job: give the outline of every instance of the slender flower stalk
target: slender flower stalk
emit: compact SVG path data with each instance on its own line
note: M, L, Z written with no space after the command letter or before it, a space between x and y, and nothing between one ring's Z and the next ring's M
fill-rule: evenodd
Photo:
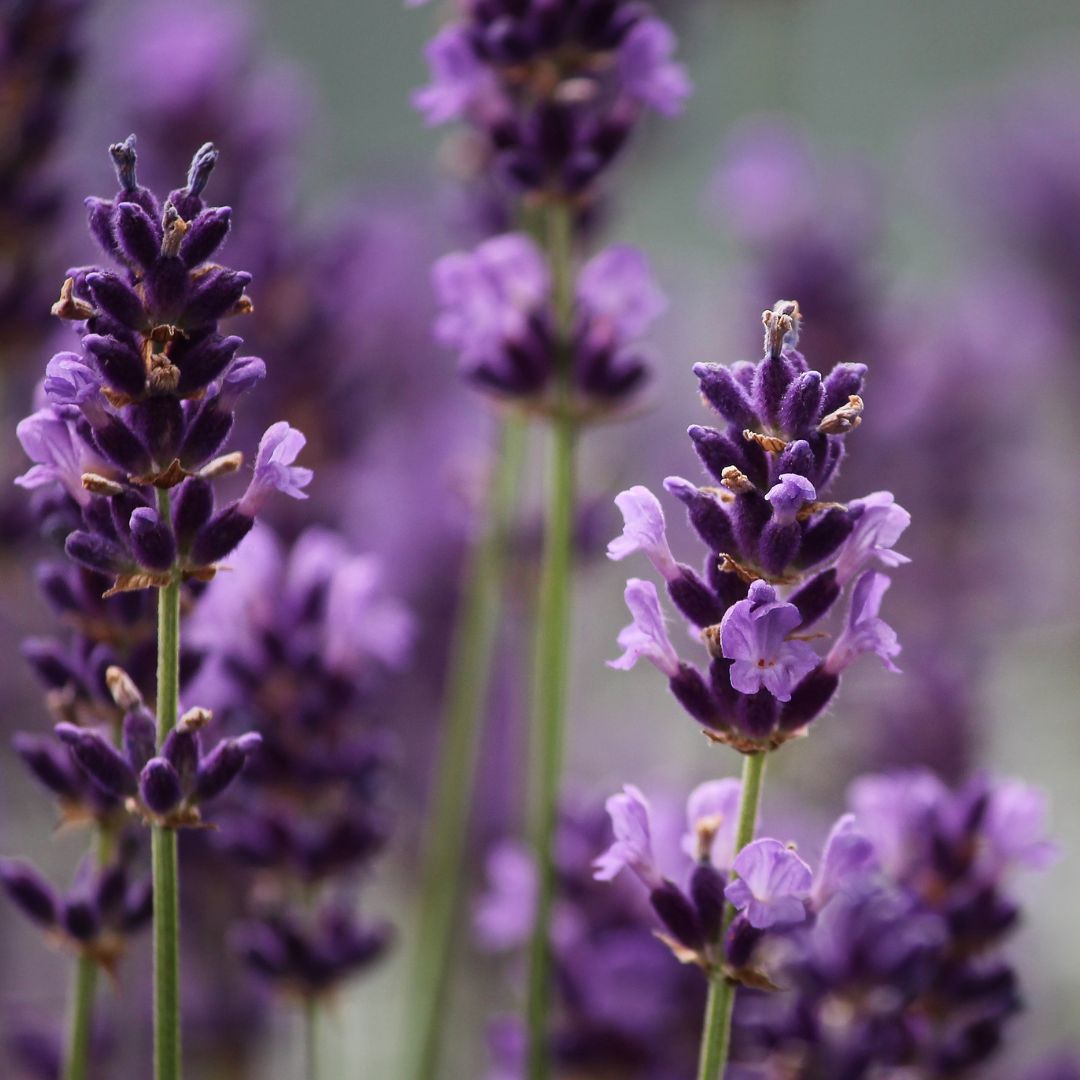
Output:
M528 1078L542 1080L549 1072L548 1023L551 959L549 936L556 878L553 850L557 825L560 782L564 753L565 719L569 676L573 524L575 501L575 462L576 424L570 408L570 339L573 317L573 265L571 213L565 205L555 205L548 211L546 237L552 280L553 307L559 368L556 374L558 409L551 418L547 500L543 562L539 588L532 691L530 795L533 801L531 836L538 875L537 905L529 953L529 976L526 1012L528 1041Z
M156 823L152 829L152 868L154 907L153 959L154 995L154 1067L156 1080L179 1080L182 1068L181 1057L179 869L176 830ZM157 684L157 739L160 747L176 727L179 707L180 601L180 579L175 570L168 584L159 590L158 603ZM171 520L171 497L167 488L158 491L158 511L162 520Z
M527 427L521 417L507 416L502 422L500 444L496 452L494 482L483 531L472 549L462 594L449 671L443 744L438 755L438 772L426 840L418 906L415 987L417 1002L413 1009L416 1061L412 1074L420 1080L436 1075L442 1017L446 1004L455 928L464 886L466 837L476 765L479 730L489 686L497 636L507 537L513 522L516 492L525 450Z
M90 1055L94 1008L98 978L98 964L88 956L82 955L76 960L73 983L70 1018L64 1057L64 1080L85 1080L90 1062Z
M735 984L720 971L712 971L710 975L697 1080L719 1080L723 1077L730 1050L730 1039L735 996ZM744 756L739 810L734 852L736 855L754 839L762 792L767 754L759 752ZM729 902L724 906L721 939L726 937L736 914L736 908Z

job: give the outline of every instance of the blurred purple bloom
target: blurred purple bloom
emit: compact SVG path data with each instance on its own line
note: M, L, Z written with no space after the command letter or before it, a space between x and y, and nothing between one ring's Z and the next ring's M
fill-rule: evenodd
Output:
M1033 870L1044 870L1056 861L1060 853L1060 848L1046 837L1048 809L1046 794L1019 781L1011 780L996 783L991 791L983 829L985 844L981 855L996 874L1013 866Z
M877 870L877 862L873 846L860 830L854 815L849 813L840 817L830 830L813 884L811 896L815 910L820 911L837 892L850 889Z
M667 300L654 281L646 255L638 249L627 245L620 245L605 249L587 261L581 269L576 285L577 299L589 317L589 333L619 342L639 338L666 309Z
M693 88L683 66L671 59L677 44L675 35L668 25L657 17L648 17L639 21L627 35L618 52L619 73L626 95L668 117L679 114Z
M431 83L413 93L412 103L431 127L464 117L480 97L491 90L493 84L490 71L477 55L468 31L464 26L450 25L441 30L425 48L424 52L431 74Z
M649 889L659 886L662 880L653 858L649 804L637 786L626 784L621 793L609 797L605 805L610 818L616 841L594 861L594 878L603 882L612 880L624 869L631 869Z
M844 627L825 660L825 669L834 674L842 673L860 654L875 653L890 672L899 673L900 669L891 660L902 651L896 633L878 614L885 593L891 585L891 580L885 575L875 571L866 571L856 581L852 589L848 616Z
M892 879L902 880L924 849L930 821L949 794L939 779L925 770L912 770L904 772L863 776L852 784L848 793L848 803L854 813L859 830L870 840L883 871Z
M667 634L664 618L655 586L652 582L640 579L629 579L624 592L624 598L633 618L632 622L621 630L616 641L625 651L619 658L608 662L608 666L620 670L629 670L642 658L647 659L671 679L680 672L680 661Z
M610 559L619 561L639 551L646 556L660 575L669 581L679 576L679 568L667 541L665 519L661 505L655 495L644 486L638 485L620 493L614 500L624 519L623 533L608 544L607 553Z
M493 951L502 951L523 945L528 939L534 921L536 896L536 873L535 862L530 852L522 845L507 842L496 845L490 852L485 863L488 887L474 907L473 924L478 939L482 946Z
M733 861L742 783L733 777L701 783L691 793L687 801L686 812L688 831L682 839L682 850L695 862L706 857L717 870L728 870Z
M797 854L775 839L760 839L749 844L736 855L733 868L737 878L726 887L724 894L737 910L744 911L751 926L757 929L802 922L806 916L805 900L809 897L812 880L811 869Z
M836 563L837 579L842 586L854 578L870 563L875 560L883 566L891 568L911 562L908 558L892 549L910 523L910 514L896 502L891 492L879 491L860 499L852 500L848 508L862 510L850 535L843 545Z
M792 691L801 679L817 666L818 658L806 642L787 640L787 636L801 624L802 616L794 605L776 599L775 589L760 579L752 584L747 598L732 605L725 613L720 626L720 641L724 656L734 661L729 672L732 688L744 694L753 694L764 688L781 702L790 700Z

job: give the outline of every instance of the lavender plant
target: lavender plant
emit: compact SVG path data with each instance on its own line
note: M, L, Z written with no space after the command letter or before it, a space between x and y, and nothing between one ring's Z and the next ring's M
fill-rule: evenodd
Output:
M1046 799L1020 782L979 775L953 792L925 770L861 777L848 792L851 810L834 824L815 873L790 845L767 837L739 846L740 783L734 780L711 781L696 788L687 802L688 831L680 848L654 850L649 804L633 786L607 800L616 840L596 861L596 878L609 880L628 868L646 887L665 940L677 958L745 988L736 1014L735 1057L747 1075L857 1078L899 1074L928 1078L961 1075L988 1062L1000 1045L1003 1028L1020 1006L1016 975L1002 948L1020 915L1010 882L1017 869L1045 869L1057 852L1045 836ZM725 919L725 900L737 914Z
M568 0L556 4L467 3L426 49L433 80L413 99L431 125L463 118L472 130L514 218L536 235L506 234L486 241L474 252L449 256L436 267L435 283L444 311L436 329L441 341L459 350L466 375L506 402L544 417L551 435L548 505L538 611L532 702L532 835L541 875L528 996L530 1076L537 1080L547 1075L548 928L554 883L552 852L561 761L568 661L571 555L576 438L583 421L622 405L643 380L646 366L632 347L660 303L639 256L620 248L598 256L578 273L580 243L606 173L646 109L674 115L690 89L684 71L673 61L674 35L663 21L635 3L586 4ZM433 869L460 867L479 698L459 695L448 726L450 778L441 784L436 810L450 825L432 840ZM446 900L431 942L420 943L422 955L432 958L418 981L433 988L422 1005L423 1056L417 1076L433 1076L439 1007L444 991L456 892ZM481 581L477 599L466 607L468 638L477 641L460 659L485 663L492 634L495 587ZM462 667L460 676L483 688L482 671ZM426 891L446 887L428 870ZM501 492L513 486L509 478L495 485Z
M119 749L102 731L65 721L56 732L94 785L151 827L154 899L155 1077L174 1080L180 1076L179 938L177 829L201 825L203 807L234 780L262 738L251 732L204 748L200 732L212 717L199 707L179 715L180 611L184 584L209 581L251 528L267 500L276 491L302 498L312 473L293 464L304 443L303 435L283 422L271 426L261 440L252 478L241 496L217 508L214 484L242 467L242 455L222 452L233 424L236 403L266 372L260 359L236 356L242 339L220 333L219 320L251 312L246 290L251 276L211 263L229 231L230 210L206 207L201 196L218 157L210 143L196 151L185 185L171 192L163 204L137 180L134 136L109 148L121 188L115 198L87 200L90 231L119 271L85 267L69 272L53 314L77 324L80 352L58 352L46 368L45 405L19 425L19 437L35 466L20 479L24 487L59 485L79 507L81 520L64 544L71 561L111 580L105 598L151 588L158 590L156 719L130 679L120 684L117 701L126 712Z
M661 504L646 487L634 487L615 499L624 516L624 533L609 545L609 557L618 560L642 552L665 582L669 597L703 642L708 656L707 674L680 658L667 633L655 584L631 578L624 594L634 620L618 635L625 652L611 666L625 670L646 658L667 677L673 695L713 741L730 745L745 755L734 845L736 855L753 840L767 754L802 734L834 697L843 671L862 653L876 653L890 670L900 648L895 633L878 615L890 579L869 565L899 566L906 558L892 550L910 518L887 491L842 505L823 498L844 454L846 437L862 424L864 364L837 364L826 378L810 368L797 347L800 313L796 303L782 300L765 313L765 357L757 364L695 366L703 397L727 423L723 430L694 424L688 431L700 460L719 486L700 487L680 477L668 477L664 487L686 506L691 524L708 549L703 576L676 560L667 542ZM713 966L699 1071L703 1080L720 1075L727 1059L733 1001L732 984ZM814 649L815 627L847 591L848 609L844 626L823 657ZM725 937L734 915L729 907L709 936Z
M358 917L353 894L368 878L385 845L390 823L385 790L395 755L391 735L378 721L386 672L403 666L415 631L410 613L383 589L380 564L373 557L352 552L342 537L326 529L313 527L301 535L288 551L266 528L258 530L240 547L238 572L218 578L202 597L189 631L213 658L197 687L227 724L255 727L263 739L260 753L220 816L219 846L227 861L210 866L210 875L227 872L230 861L252 872L240 917L230 930L235 949L257 975L302 999L308 1024L308 1077L318 1076L316 1025L320 1003L349 977L382 957L390 941L390 926Z

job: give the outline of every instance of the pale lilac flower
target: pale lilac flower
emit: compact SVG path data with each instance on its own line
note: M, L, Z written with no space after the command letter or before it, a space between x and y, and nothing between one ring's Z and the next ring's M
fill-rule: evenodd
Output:
M25 452L34 464L14 481L21 487L30 490L52 484L60 484L71 497L83 507L89 504L91 497L82 484L82 474L88 471L111 473L112 469L98 461L91 453L84 440L75 433L71 422L58 415L53 408L44 408L21 420L17 425L16 434Z
M308 497L303 490L313 478L313 470L293 464L306 442L306 436L285 421L279 421L266 430L260 442L255 463L254 475L244 495L238 503L240 513L253 518L258 514L265 501L275 490L300 500Z
M849 813L840 817L830 831L812 888L811 897L814 909L820 911L835 893L853 886L875 872L877 868L877 861L873 846L867 837L860 831L854 815Z
M481 895L474 910L473 925L480 943L488 949L500 951L516 948L527 941L533 925L535 913L537 876L535 862L530 851L520 844L505 842L493 847L486 860L486 871L489 888Z
M591 258L582 268L577 281L577 299L590 316L590 333L601 332L619 342L629 341L643 335L655 319L666 310L667 300L654 281L647 258L639 249L626 245L609 247Z
M860 655L871 652L877 655L889 671L896 673L900 670L891 659L902 651L896 633L878 614L885 593L891 585L890 578L876 571L866 571L857 580L852 591L848 616L845 626L826 658L825 669L832 674L840 674Z
M625 38L618 52L619 75L626 95L666 116L678 115L691 91L692 85L683 66L671 59L676 49L676 38L669 26L658 18L650 17L639 21Z
M416 633L415 621L405 605L385 592L383 568L379 559L370 555L354 555L336 564L329 580L323 656L330 669L352 674L374 660L390 669L402 668L408 658Z
M619 561L639 551L647 557L657 571L668 581L678 577L680 572L666 537L666 524L662 508L656 496L644 486L638 485L620 493L614 500L622 514L624 521L623 533L609 543L607 550L608 557L615 561Z
M412 94L412 104L423 116L428 126L437 126L462 117L485 95L491 92L494 85L490 71L477 55L466 27L454 24L441 30L424 49L431 74L431 82Z
M1014 866L1035 870L1047 869L1060 855L1058 846L1046 838L1048 807L1045 793L1019 781L1001 781L993 787L982 831L985 841L983 857L993 871L998 872Z
M615 839L611 846L594 861L594 879L604 881L611 881L624 869L631 869L650 890L660 885L662 878L655 864L652 847L649 804L640 790L633 785L626 784L621 793L609 797L605 805L611 821Z
M689 795L686 810L688 831L682 838L682 849L691 859L698 860L706 855L713 866L720 870L729 869L733 861L742 783L735 777L701 783Z
M781 524L789 524L795 522L798 511L806 504L813 501L817 498L814 486L806 477L793 473L782 473L778 479L778 483L769 490L765 497L772 505L774 519Z
M435 335L440 344L461 350L465 363L491 359L508 342L514 342L525 334L529 319L547 300L550 290L550 272L543 253L532 239L521 233L507 233L485 241L469 252L454 252L439 259L432 270L432 281L441 310L435 324Z
M609 667L619 670L629 670L642 658L647 659L671 679L680 672L680 661L668 636L656 588L652 582L641 579L629 579L624 592L624 598L633 618L632 622L620 631L616 642L625 650L617 659L607 662Z
M737 910L745 912L749 924L757 929L802 922L806 916L805 902L810 893L812 874L808 865L793 851L777 840L761 839L751 843L741 850L735 858L733 868L738 877L725 888L725 896Z
M764 688L783 703L790 700L792 691L801 679L818 665L818 657L805 642L787 640L787 636L800 625L802 618L795 605L777 600L774 588L760 579L751 585L748 597L732 605L725 613L720 625L720 639L723 655L732 661L730 679L732 687L743 694L753 694Z
M908 563L910 559L892 549L910 523L910 514L897 503L890 492L880 491L860 499L852 500L849 506L853 508L861 507L863 511L842 548L836 563L837 582L842 586L855 577L870 563L875 560L883 566L892 568Z
M859 830L869 839L884 873L895 880L903 879L911 865L920 857L928 825L949 794L943 783L928 770L909 770L895 773L865 776L856 780L849 789L848 803L854 813Z

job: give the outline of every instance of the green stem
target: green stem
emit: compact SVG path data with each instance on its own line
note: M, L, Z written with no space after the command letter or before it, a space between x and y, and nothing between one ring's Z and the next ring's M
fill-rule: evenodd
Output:
M304 1011L305 1080L318 1080L319 1074L319 1045L318 1000L314 995L309 995L305 1000Z
M721 1080L729 1056L732 1018L735 998L735 986L717 969L710 974L708 996L702 1035L698 1074L698 1080ZM764 751L744 756L739 816L734 850L736 854L753 840L760 801L767 755ZM725 908L720 941L722 947L735 914L734 908L727 904Z
M69 1009L67 1038L64 1050L63 1080L84 1080L87 1075L92 1052L93 1020L98 978L98 963L87 954L80 954L76 960ZM93 845L94 857L98 867L106 867L112 855L112 830L100 823L96 828Z
M179 979L179 941L180 937L177 838L175 830L155 826L152 830L152 855L154 932L154 1080L181 1080L181 1063ZM158 743L160 747L177 722L179 689L180 579L175 574L173 580L159 591L157 693ZM171 501L168 489L158 491L158 508L162 518L168 521Z
M527 435L527 423L519 417L507 417L503 422L486 523L469 556L449 668L443 743L440 749L435 791L426 831L417 922L416 968L413 985L416 996L408 1030L415 1060L411 1075L417 1080L431 1080L437 1073L454 942L459 938L457 923L466 872L464 857L476 767L477 746L495 652L507 537L512 524Z
M570 357L568 348L573 318L572 217L570 208L559 205L548 210L548 248L553 284L553 302L559 346L558 398L551 424L548 493L543 562L539 588L532 698L530 772L532 804L532 833L537 872L537 902L529 956L529 975L526 1014L528 1038L528 1080L545 1080L549 1073L548 1020L551 974L549 932L556 882L553 854L557 824L569 668L576 427L571 411Z

